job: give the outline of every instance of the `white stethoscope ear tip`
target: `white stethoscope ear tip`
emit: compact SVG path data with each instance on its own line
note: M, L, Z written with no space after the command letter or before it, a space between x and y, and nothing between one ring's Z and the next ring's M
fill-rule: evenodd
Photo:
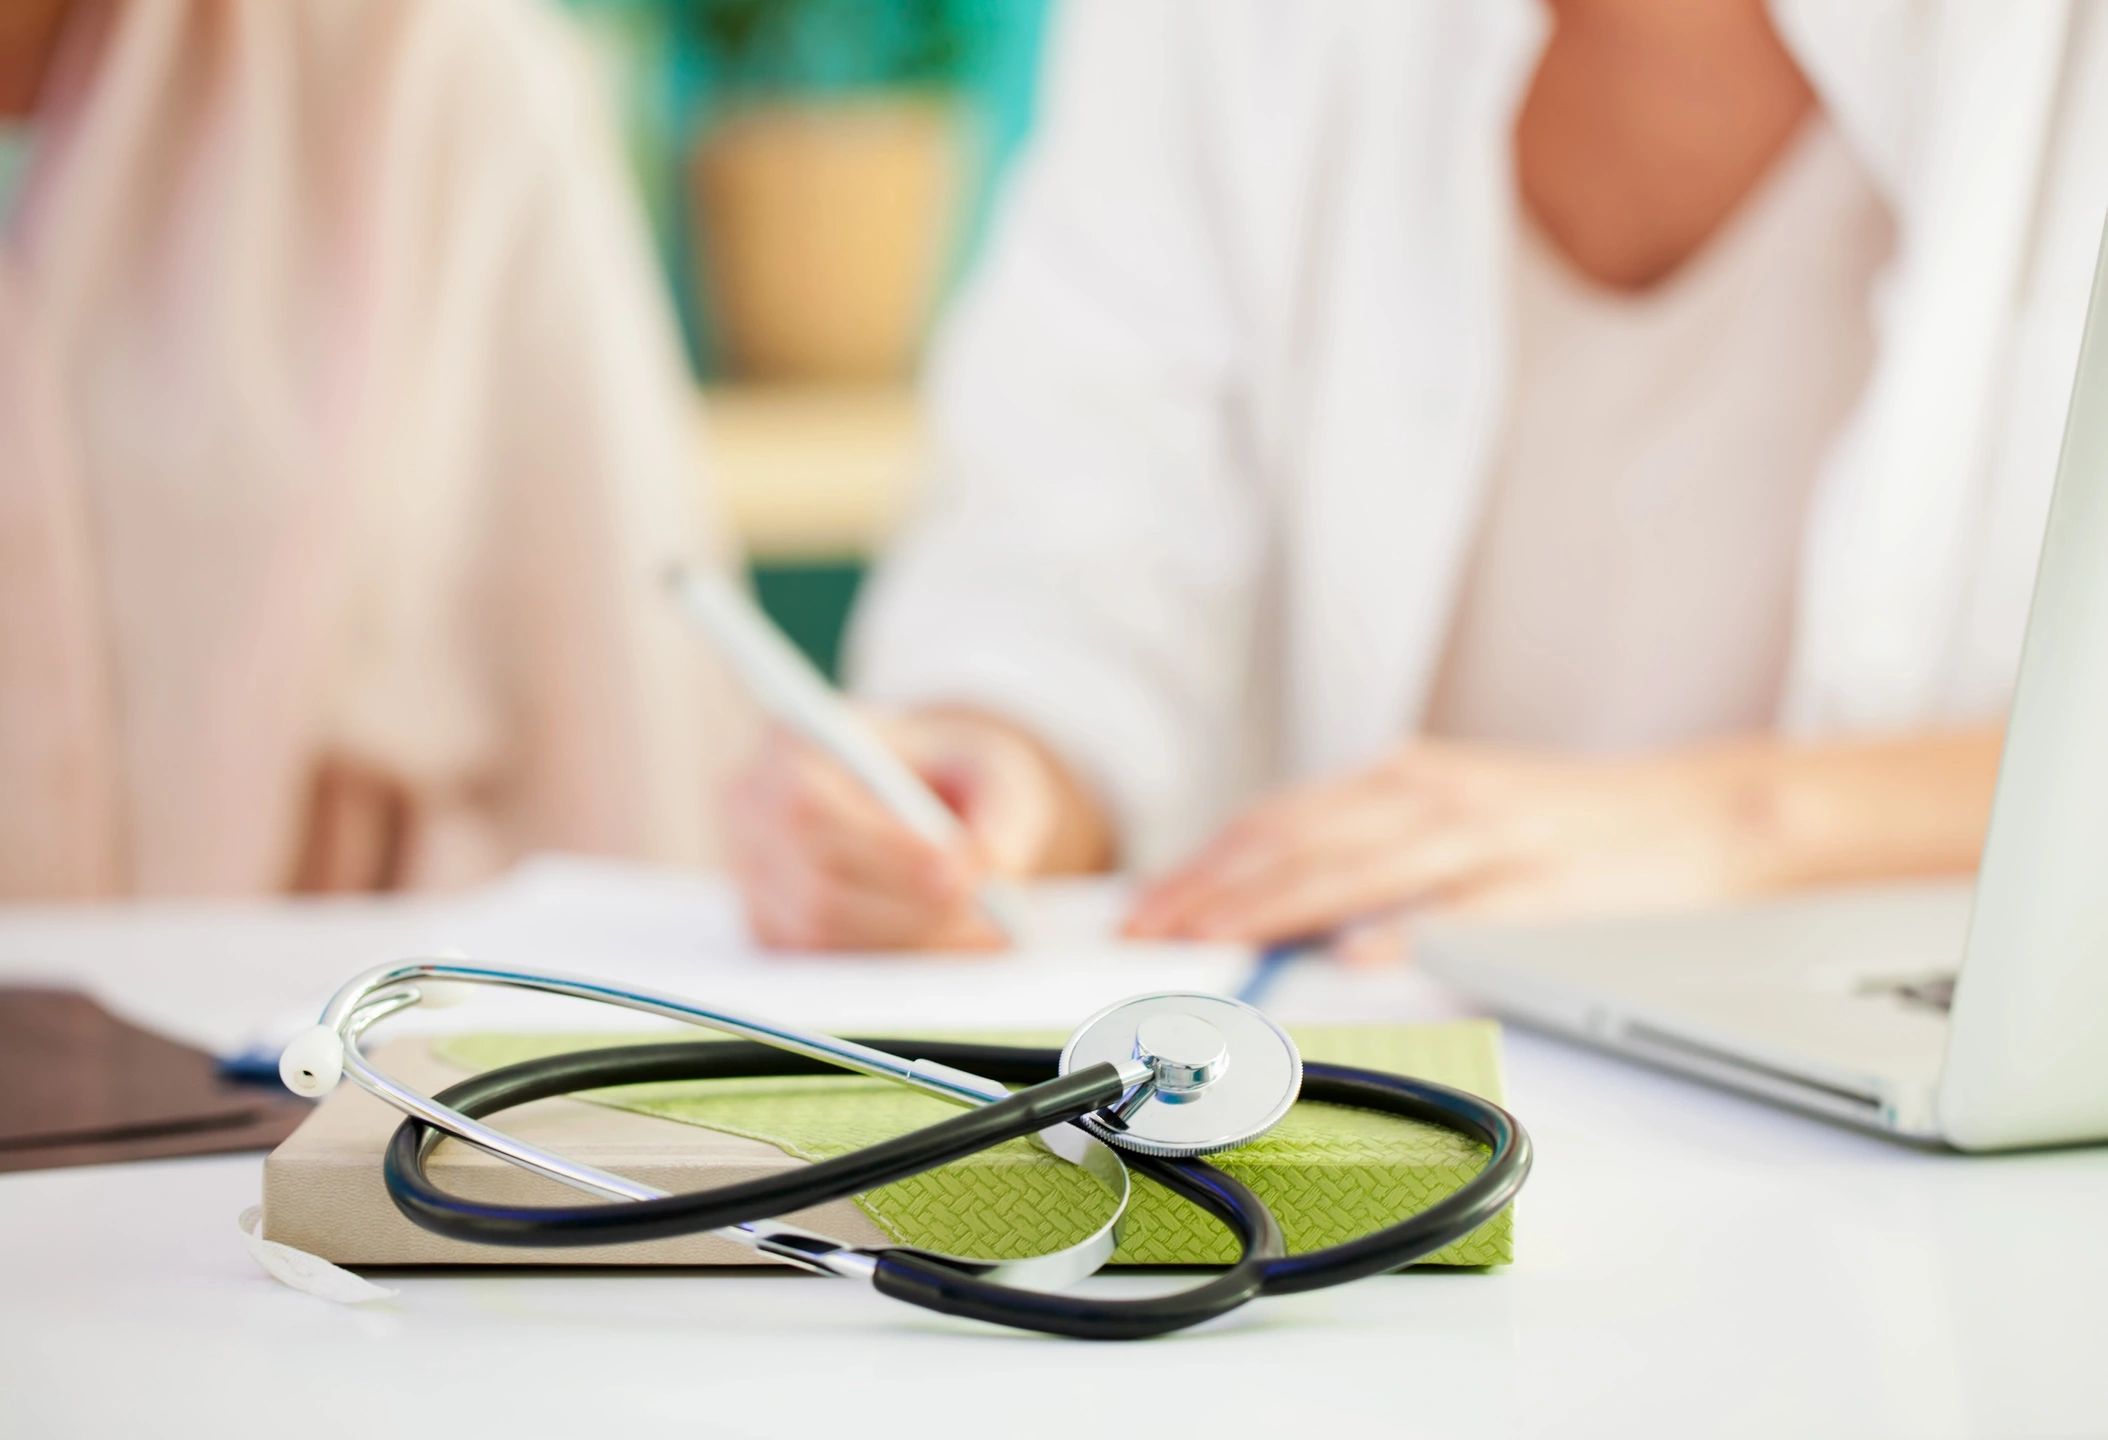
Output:
M279 1068L282 1081L294 1093L311 1098L318 1098L329 1093L342 1078L345 1043L334 1027L318 1024L303 1032L292 1041L282 1053Z

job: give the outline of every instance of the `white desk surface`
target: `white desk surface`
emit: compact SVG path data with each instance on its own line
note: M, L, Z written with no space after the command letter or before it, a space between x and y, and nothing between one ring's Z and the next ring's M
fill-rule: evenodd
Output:
M2108 1150L1983 1160L1922 1153L1524 1034L1509 1035L1510 1100L1538 1144L1538 1167L1519 1204L1519 1262L1499 1273L1414 1273L1256 1305L1197 1333L1132 1346L1093 1345L1003 1334L931 1316L842 1283L787 1274L413 1273L380 1277L403 1293L380 1307L339 1307L281 1287L253 1266L233 1221L258 1196L259 1157L241 1156L0 1176L0 1434L281 1435L621 1433L654 1422L685 1434L1262 1435L1466 1434L2045 1435L2108 1434ZM73 978L135 1016L221 1044L289 1005L312 1006L353 968L431 939L448 912L429 903L0 911L0 977ZM1268 1008L1285 1018L1411 1018L1446 1013L1449 1001L1409 973L1349 979L1310 968L1287 974ZM894 1019L883 967L805 964L836 1004ZM916 987L915 1011L936 1025L983 1018L979 980ZM1108 1295L1164 1283L1163 1276L1090 1281Z

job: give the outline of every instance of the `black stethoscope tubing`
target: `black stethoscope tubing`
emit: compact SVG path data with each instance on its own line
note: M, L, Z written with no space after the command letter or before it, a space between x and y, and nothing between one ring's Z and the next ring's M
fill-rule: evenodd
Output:
M1297 1293L1400 1268L1458 1241L1500 1213L1525 1180L1532 1160L1529 1137L1503 1108L1450 1087L1351 1067L1306 1062L1301 1098L1397 1115L1460 1132L1489 1147L1489 1161L1467 1184L1427 1209L1350 1242L1290 1256L1272 1211L1242 1183L1205 1161L1165 1159L1123 1151L1127 1165L1216 1216L1238 1238L1241 1258L1209 1281L1166 1295L1126 1301L1026 1290L989 1280L972 1266L907 1247L874 1248L873 1286L891 1297L935 1311L1011 1327L1080 1338L1133 1339L1179 1330L1223 1314L1260 1295ZM1029 1086L1011 1097L845 1156L753 1181L652 1200L570 1206L509 1206L465 1199L433 1184L424 1161L445 1133L414 1117L397 1127L383 1161L386 1186L399 1211L422 1228L464 1242L509 1246L604 1245L662 1238L780 1216L923 1172L977 1150L1101 1109L1120 1096L1112 1066L1096 1066L1060 1077L1058 1050L896 1039L881 1042L1005 1083ZM841 1073L825 1062L748 1041L629 1045L528 1060L464 1080L438 1095L439 1102L478 1119L530 1101L595 1089L681 1080Z

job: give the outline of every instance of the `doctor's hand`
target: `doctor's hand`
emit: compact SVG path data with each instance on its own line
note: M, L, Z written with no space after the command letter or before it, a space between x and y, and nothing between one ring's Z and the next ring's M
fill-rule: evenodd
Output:
M1948 873L1973 866L1986 823L2001 737L1989 729L1813 747L1766 738L1628 758L1592 758L1447 742L1417 741L1367 771L1283 793L1256 805L1193 858L1145 890L1127 926L1134 936L1224 939L1261 943L1335 931L1348 958L1391 958L1403 951L1404 917L1427 911L1522 917L1558 917L1721 903L1805 885Z
M1195 856L1146 889L1129 918L1131 935L1263 942L1337 932L1346 955L1376 958L1403 950L1403 916L1427 910L1507 915L1562 914L1720 901L1763 889L1768 878L1763 764L1736 748L1630 760L1586 759L1464 744L1417 741L1367 771L1278 794L1249 810Z
M1145 890L1128 920L1132 936L1266 942L1337 931L1349 956L1403 946L1399 917L1429 909L1496 914L1573 913L1724 900L1760 889L1764 879L1762 801L1748 762L1729 751L1627 761L1572 758L1461 744L1420 741L1358 774L1280 793L1243 814L1199 853Z
M754 937L774 949L988 949L1003 942L977 906L977 889L984 879L1059 872L1102 865L1108 832L1100 811L1043 745L1010 723L976 712L935 709L872 721L880 735L961 819L967 843L956 851L931 844L907 828L827 755L786 731L774 729L727 793L726 826L730 865Z

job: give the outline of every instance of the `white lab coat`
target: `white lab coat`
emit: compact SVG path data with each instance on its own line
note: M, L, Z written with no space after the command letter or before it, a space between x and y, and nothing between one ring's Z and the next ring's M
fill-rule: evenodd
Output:
M1149 865L1191 842L1257 784L1357 765L1413 732L1436 672L1502 422L1508 252L1517 230L1512 129L1549 24L1535 0L1329 0L1072 0L1057 21L1037 139L1015 178L984 266L952 313L934 365L931 400L941 462L929 505L877 578L854 637L859 683L881 701L983 705L1024 721L1101 788L1121 818L1129 859ZM1876 366L1819 479L1810 510L1781 725L1797 733L1865 732L1995 718L2009 689L2108 186L2108 16L2057 0L1775 0L1776 23L1893 214L1898 243L1878 286Z

